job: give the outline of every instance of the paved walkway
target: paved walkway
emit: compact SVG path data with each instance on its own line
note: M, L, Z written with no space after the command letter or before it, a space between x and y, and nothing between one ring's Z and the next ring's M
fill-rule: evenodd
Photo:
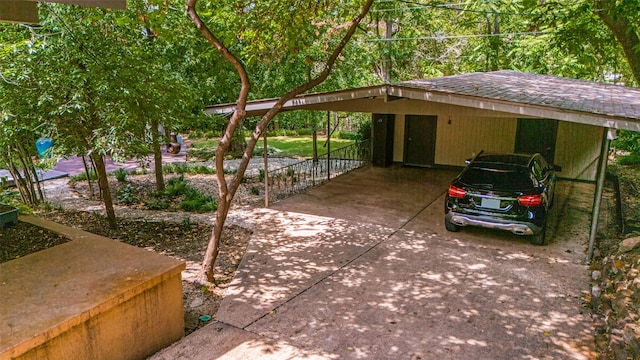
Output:
M588 359L594 358L593 324L582 304L583 292L588 289L587 267L582 264L589 227L589 217L593 186L589 184L562 183L558 188L556 220L550 225L549 246L539 247L530 245L527 239L486 229L465 229L458 233L445 232L443 224L442 203L448 174L428 169L365 168L334 179L329 183L277 204L271 209L255 209L250 217L256 227L245 256L218 312L216 321L155 355L151 359L426 359Z

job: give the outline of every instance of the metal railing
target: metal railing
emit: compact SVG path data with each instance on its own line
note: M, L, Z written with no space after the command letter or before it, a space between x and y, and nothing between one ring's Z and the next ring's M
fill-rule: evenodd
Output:
M268 175L269 191L269 203L274 202L299 193L309 188L323 183L335 177L357 168L363 167L370 162L370 141L368 140L334 150L327 154L319 156L317 160L311 159L301 161L275 170L269 171Z

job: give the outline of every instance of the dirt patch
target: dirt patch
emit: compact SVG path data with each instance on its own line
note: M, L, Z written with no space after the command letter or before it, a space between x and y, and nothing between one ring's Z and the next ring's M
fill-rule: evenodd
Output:
M640 239L638 230L625 234L620 234L619 221L616 216L616 200L613 183L609 181L603 197L603 208L600 217L606 216L605 222L600 228L595 256L590 266L592 281L589 299L594 320L596 345L599 359L615 359L640 358ZM620 187L620 197L623 219L627 230L640 224L640 166L613 166L609 168L618 176Z
M0 230L0 263L6 262L12 260L64 243L68 241L66 237L32 225L24 222L19 222L15 225L6 227Z

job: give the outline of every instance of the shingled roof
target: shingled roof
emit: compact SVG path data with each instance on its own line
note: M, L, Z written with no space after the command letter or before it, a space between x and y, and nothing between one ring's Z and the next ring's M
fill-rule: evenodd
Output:
M473 73L422 80L418 80L399 83L399 85L415 87L429 91L434 91L530 105L534 105L581 112L633 119L640 119L640 89L610 84L573 79L503 70L489 73Z
M375 112L385 113L391 111L390 102L396 103L395 111L411 112L416 102L428 102L454 105L514 115L518 117L547 118L611 128L640 131L640 89L610 84L566 78L509 71L483 73L472 73L422 80L417 80L398 83L321 93L300 95L284 104L283 110L305 110ZM263 99L248 102L246 109L248 116L258 116L263 114L275 104L277 99ZM207 107L206 112L210 114L224 114L232 112L235 108L235 103Z

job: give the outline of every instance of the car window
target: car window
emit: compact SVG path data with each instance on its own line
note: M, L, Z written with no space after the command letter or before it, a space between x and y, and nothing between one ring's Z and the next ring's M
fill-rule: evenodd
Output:
M475 187L493 190L502 190L509 191L529 189L533 187L534 180L525 169L501 169L473 168L467 169L461 176L459 180L463 183Z

